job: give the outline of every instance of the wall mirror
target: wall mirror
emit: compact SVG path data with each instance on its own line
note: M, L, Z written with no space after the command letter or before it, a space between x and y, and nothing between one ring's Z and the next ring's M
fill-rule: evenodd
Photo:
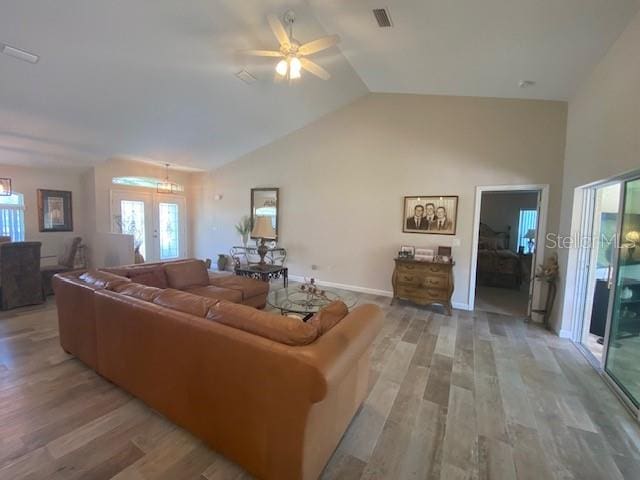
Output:
M257 217L268 217L270 221L271 231L267 232L264 238L268 239L277 240L278 238L279 192L279 188L253 188L251 191L251 211L252 229L257 223ZM252 234L251 239L263 238L264 237L256 237ZM268 222L260 222L264 224Z

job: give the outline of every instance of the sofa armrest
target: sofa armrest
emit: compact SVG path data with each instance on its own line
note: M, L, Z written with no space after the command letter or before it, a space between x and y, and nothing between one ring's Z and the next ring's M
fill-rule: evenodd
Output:
M382 328L384 315L379 306L372 304L365 304L354 309L333 328L311 345L295 348L295 354L299 359L313 367L318 373L317 377L323 379L322 389L313 391L319 395L311 399L314 402L319 402L325 397L329 389L340 382L355 364L369 348Z

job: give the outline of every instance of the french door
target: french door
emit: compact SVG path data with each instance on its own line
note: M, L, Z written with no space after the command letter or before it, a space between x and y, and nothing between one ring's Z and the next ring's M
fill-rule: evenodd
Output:
M174 195L122 190L112 190L111 195L111 206L112 232L129 234L134 237L134 248L147 262L152 261L169 260L185 257L187 253L186 244L186 203L184 197Z

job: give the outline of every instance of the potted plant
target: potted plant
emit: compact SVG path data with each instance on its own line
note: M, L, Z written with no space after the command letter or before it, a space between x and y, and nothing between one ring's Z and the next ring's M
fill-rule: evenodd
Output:
M249 236L251 232L251 218L248 216L243 216L240 221L235 227L237 232L241 235L242 242L244 247L247 247Z

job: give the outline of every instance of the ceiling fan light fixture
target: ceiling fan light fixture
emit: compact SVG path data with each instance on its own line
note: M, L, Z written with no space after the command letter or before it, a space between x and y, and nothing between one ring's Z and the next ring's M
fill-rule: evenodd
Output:
M284 59L278 62L275 69L278 75L282 76L282 77L286 76L289 68L289 66L286 60Z
M301 64L300 60L296 57L294 57L290 59L289 67L290 71L290 78L292 79L296 79L300 78L301 74Z

